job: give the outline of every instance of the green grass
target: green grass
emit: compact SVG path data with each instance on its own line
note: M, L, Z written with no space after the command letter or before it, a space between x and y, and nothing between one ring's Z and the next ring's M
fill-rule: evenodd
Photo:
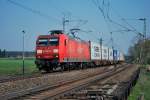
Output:
M150 100L150 72L146 72L143 68L141 71L140 77L137 83L133 89L128 99L129 100L137 100L138 97L142 94L144 94L144 100Z
M20 59L6 58L1 58L0 61L0 75L18 75L22 74L22 60ZM25 74L31 74L38 71L37 70L37 69L34 63L34 59L25 59Z

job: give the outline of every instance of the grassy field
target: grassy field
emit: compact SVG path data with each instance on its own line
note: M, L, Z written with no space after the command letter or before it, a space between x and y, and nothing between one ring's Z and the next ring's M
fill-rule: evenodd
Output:
M140 77L137 83L133 89L128 99L129 100L137 100L137 99L142 93L144 96L144 100L150 100L150 72L145 71L147 70L142 69L141 72Z
M6 58L1 58L0 61L0 75L18 75L22 74L22 60L21 59L17 59L11 58L12 59L8 58L10 59ZM25 74L31 74L38 71L36 68L35 64L34 63L34 59L25 59Z

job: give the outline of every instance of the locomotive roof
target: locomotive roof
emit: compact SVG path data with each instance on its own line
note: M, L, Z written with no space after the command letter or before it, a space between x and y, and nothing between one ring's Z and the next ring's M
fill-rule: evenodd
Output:
M50 33L51 35L56 34L63 34L63 31L61 30L51 30Z

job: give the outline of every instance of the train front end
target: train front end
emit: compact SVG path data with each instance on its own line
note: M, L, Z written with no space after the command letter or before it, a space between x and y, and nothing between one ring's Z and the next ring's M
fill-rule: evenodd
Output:
M38 69L40 70L44 70L48 72L49 71L54 70L52 69L59 65L59 43L60 35L62 34L51 34L49 35L40 35L37 40L36 43L36 58L35 63Z

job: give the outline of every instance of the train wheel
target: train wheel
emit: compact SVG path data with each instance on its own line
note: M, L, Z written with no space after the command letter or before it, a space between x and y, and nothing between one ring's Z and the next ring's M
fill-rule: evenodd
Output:
M68 71L72 70L71 69L71 64L69 62L68 67Z
M65 66L63 64L61 67L61 71L62 73L65 69Z
M80 69L83 69L83 64L81 63L80 65Z
M45 71L49 73L49 72L53 72L53 67L49 66L46 66Z
M37 67L40 72L43 68L43 66L39 64L37 64L36 67L36 69Z
M42 66L41 65L37 65L39 66L37 67L40 72L42 70Z
M48 74L50 72L48 68L45 68L45 70Z
M39 71L43 70L41 69L43 68L38 68Z

